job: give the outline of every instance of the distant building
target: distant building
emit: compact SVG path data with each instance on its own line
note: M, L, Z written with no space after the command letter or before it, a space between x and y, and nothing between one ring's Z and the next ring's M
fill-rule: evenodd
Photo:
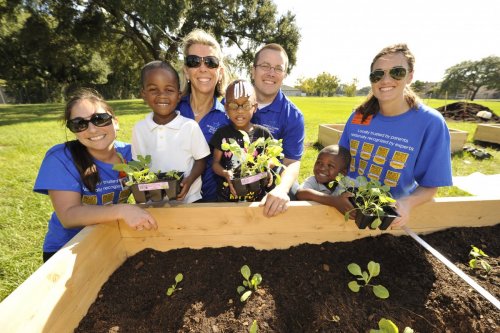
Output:
M282 85L281 89L286 96L305 96L307 95L300 90L300 89L293 87L285 85Z

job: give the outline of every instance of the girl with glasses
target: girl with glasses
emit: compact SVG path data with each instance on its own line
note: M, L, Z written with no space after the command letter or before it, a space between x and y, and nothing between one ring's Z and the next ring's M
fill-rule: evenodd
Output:
M352 156L348 176L355 178L359 175L378 180L391 187L391 193L397 201L397 210L400 216L393 221L392 226L401 226L409 222L410 210L414 207L431 200L437 191L437 187L452 185L450 149L450 136L445 120L439 112L423 104L410 87L414 72L415 59L406 44L396 44L382 49L374 58L371 64L369 77L371 84L371 92L363 104L349 117L339 143L343 147L349 149Z
M217 189L218 201L261 201L266 192L255 193L251 196L239 197L231 182L233 178L233 170L239 167L239 158L235 156L230 152L224 152L221 147L223 143L229 143L231 139L235 140L240 147L244 147L244 140L242 131L246 132L251 142L255 141L262 136L265 139L272 136L269 130L263 126L252 124L251 121L253 115L257 109L257 103L254 88L250 82L243 80L236 80L227 86L225 105L226 111L230 118L231 124L218 129L211 139L210 144L213 150L213 162L212 167L215 173L219 176L218 179ZM257 155L263 152L255 150Z
M64 121L68 129L75 134L76 139L55 146L48 150L42 163L34 187L35 192L49 195L54 209L50 219L43 246L43 261L47 260L61 248L85 226L102 223L114 222L118 219L122 219L132 228L139 230L158 228L155 219L146 211L136 206L126 204L131 191L122 189L119 172L112 169L113 165L131 159L131 145L115 140L118 126L113 110L95 90L81 89L72 96L67 103L64 114Z
M184 38L183 44L184 64L182 72L185 79L182 97L177 109L179 110L182 116L195 120L199 125L208 144L217 129L228 124L229 120L225 112L224 107L219 101L219 97L223 96L224 90L227 83L227 75L220 44L212 35L200 29L195 29ZM207 160L205 171L202 175L202 201L209 202L216 202L216 178L211 167L212 161L211 155Z

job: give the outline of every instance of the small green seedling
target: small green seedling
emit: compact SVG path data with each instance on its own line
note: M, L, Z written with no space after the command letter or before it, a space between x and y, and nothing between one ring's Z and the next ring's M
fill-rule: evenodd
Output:
M489 257L486 253L477 247L473 245L471 245L472 248L468 255L472 257L472 258L469 262L469 266L474 269L478 268L482 268L486 271L487 275L491 270L491 266L490 265L485 258Z
M258 333L258 328L257 321L255 320L253 320L253 322L249 330L249 333Z
M178 273L175 277L175 282L169 289L168 287L167 293L166 291L167 296L171 296L176 290L180 290L183 288L177 288L177 284L181 282L183 279L183 275L182 273Z
M398 328L391 320L385 318L381 318L378 324L379 328L377 329L370 329L370 333L399 333L399 329ZM403 332L404 333L414 333L414 330L409 327L406 327Z
M245 302L249 298L252 293L252 290L257 291L258 287L262 281L262 276L258 273L254 274L250 279L251 274L251 270L250 270L249 266L245 265L240 268L241 273L245 280L243 280L243 286L238 286L237 290L238 294L241 294L240 301Z
M381 299L385 299L389 297L389 292L384 286L380 285L373 285L368 282L374 277L378 276L380 272L380 264L373 261L368 262L368 272L362 271L359 265L355 263L351 263L347 267L350 273L357 277L357 281L350 281L348 284L349 289L354 292L359 292L361 287L371 286L374 294ZM360 285L358 281L363 281L364 283Z

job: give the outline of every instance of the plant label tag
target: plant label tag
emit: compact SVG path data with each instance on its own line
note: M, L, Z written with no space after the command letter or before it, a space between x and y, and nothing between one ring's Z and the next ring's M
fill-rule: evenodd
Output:
M146 191L162 189L169 189L169 183L167 182L154 182L156 183L142 184L138 184L138 187L139 191Z
M243 178L241 178L241 184L244 185L250 184L255 182L267 176L267 172L264 172L251 176Z

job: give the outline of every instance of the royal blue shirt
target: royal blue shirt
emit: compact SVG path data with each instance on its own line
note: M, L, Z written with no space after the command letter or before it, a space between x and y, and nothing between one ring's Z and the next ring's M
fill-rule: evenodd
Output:
M209 143L213 135L217 130L219 128L229 124L231 124L223 106L214 96L214 103L211 110L200 120L199 125L208 144ZM211 146L211 151L210 155L206 160L206 167L204 172L202 175L202 201L213 202L217 200L217 193L216 195L217 186L216 175L212 169L213 150ZM190 95L181 98L181 100L177 108L180 112L182 116L192 119L196 119L190 104Z
M114 165L96 160L94 161L98 171L100 180L97 184L95 192L91 192L84 184L78 171L75 165L69 149L63 144L59 144L48 150L42 163L34 186L34 191L43 194L48 194L48 190L68 191L80 193L82 205L104 205L122 203L126 203L131 190L122 188L119 178L119 172L112 169ZM73 228L65 228L58 218L54 211L49 221L48 230L44 240L43 249L44 252L56 252L61 248L82 229L81 227ZM115 141L115 149L123 156L126 161L131 161L131 144Z
M368 178L378 180L382 183L389 186L391 194L397 199L411 194L418 186L431 187L448 186L452 185L450 142L450 136L445 120L439 112L425 105L421 105L400 115L388 117L378 113L361 122L362 114L355 112L349 117L339 143L343 147L349 149L352 157L348 175L352 178L362 175Z
M304 148L305 128L303 114L284 94L280 89L277 95L271 104L261 109L257 110L252 119L252 123L264 126L270 131L275 139L282 139L283 145L283 151L285 158L296 160L300 160L302 156Z

